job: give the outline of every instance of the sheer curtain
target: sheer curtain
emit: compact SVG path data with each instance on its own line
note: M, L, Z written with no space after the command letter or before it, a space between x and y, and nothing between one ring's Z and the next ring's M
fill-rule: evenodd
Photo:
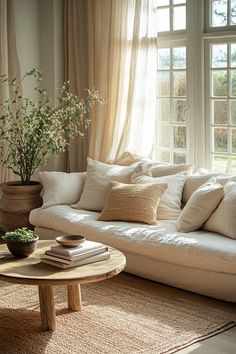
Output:
M16 47L15 29L14 20L13 5L12 0L0 0L0 75L6 74L10 77L20 74L20 70ZM18 179L11 171L5 169L4 167L0 166L0 183L11 180ZM11 94L6 86L0 85L0 102L6 99Z
M97 106L92 113L91 129L83 150L71 151L70 155L72 164L78 163L79 157L85 163L87 151L90 157L103 161L114 160L126 150L143 155L151 155L154 142L156 113L156 69L157 61L155 7L155 0L90 0L86 1L78 0L68 0L65 2L66 68L67 77L71 81L72 89L81 95L81 90L85 87L97 87L105 100L104 106Z

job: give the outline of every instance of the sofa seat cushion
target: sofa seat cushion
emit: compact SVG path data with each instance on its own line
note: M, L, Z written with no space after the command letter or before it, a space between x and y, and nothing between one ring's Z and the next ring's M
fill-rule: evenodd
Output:
M57 230L63 233L72 234L79 234L86 237L90 240L98 241L117 248L124 251L146 256L155 259L194 268L211 270L211 271L236 274L236 241L223 236L219 234L199 230L188 233L182 233L177 231L177 221L163 220L154 225L147 225L139 223L114 221L96 221L100 213L74 209L66 205L60 205L51 207L47 209L38 208L33 210L30 215L30 221L34 226L47 228Z

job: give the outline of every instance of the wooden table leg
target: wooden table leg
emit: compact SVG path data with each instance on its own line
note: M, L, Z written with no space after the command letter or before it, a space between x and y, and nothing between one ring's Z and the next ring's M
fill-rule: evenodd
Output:
M40 310L42 326L43 330L47 331L48 330L55 330L56 328L56 315L54 301L53 291L53 287L52 286L44 285L39 285L38 288L39 294Z
M68 301L68 308L73 311L76 311L81 310L82 306L81 297L80 286L79 284L75 284L73 285L67 285Z

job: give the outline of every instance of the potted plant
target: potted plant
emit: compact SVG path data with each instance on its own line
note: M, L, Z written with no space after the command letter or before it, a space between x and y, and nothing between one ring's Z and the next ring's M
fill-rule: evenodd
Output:
M2 236L2 239L4 239L10 252L16 257L21 258L25 258L32 254L36 248L38 239L38 236L35 235L33 231L28 229L25 227L23 228L19 228L15 230L10 232L6 232L4 236Z
M83 138L85 130L89 127L90 122L89 113L94 104L103 101L97 90L93 89L92 90L86 89L86 98L80 98L69 91L69 83L65 82L59 90L60 94L55 105L53 103L46 91L41 85L42 77L40 73L37 69L33 69L25 74L22 78L14 77L12 80L5 75L0 76L2 85L9 85L9 89L11 93L10 98L0 104L0 164L11 170L20 177L20 181L6 182L1 185L2 197L0 204L1 229L4 231L14 230L15 228L24 226L31 227L28 219L29 213L33 208L39 207L42 203L40 196L40 192L42 187L39 183L31 180L32 176L38 167L46 163L48 159L64 151L68 147L70 139L77 136ZM35 90L38 98L36 103L29 97L25 97L21 92L21 88L24 81L33 78L35 81Z

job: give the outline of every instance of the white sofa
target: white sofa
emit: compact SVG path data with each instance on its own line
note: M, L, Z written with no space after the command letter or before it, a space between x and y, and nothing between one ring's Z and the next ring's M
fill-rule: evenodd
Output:
M45 209L41 208L33 210L30 215L30 223L35 226L35 230L41 239L53 239L60 234L71 234L84 235L88 240L98 241L121 250L127 256L127 264L125 271L142 277L197 293L232 302L236 302L236 240L218 234L200 230L188 233L177 232L176 221L164 220L160 221L155 225L149 225L138 223L112 221L106 222L97 220L99 213L95 212L74 209L67 205L56 205Z

